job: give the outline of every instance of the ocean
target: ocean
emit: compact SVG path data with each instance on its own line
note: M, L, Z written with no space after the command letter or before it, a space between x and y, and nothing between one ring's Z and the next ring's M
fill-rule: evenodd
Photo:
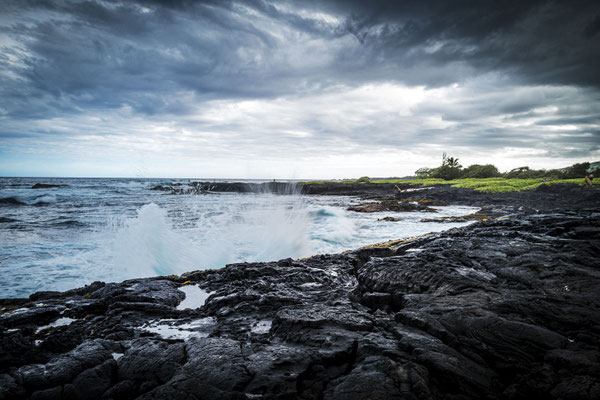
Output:
M419 222L423 218L470 214L477 208L459 206L437 207L438 213L413 212L403 213L358 213L345 210L349 205L361 203L360 199L346 196L308 196L299 194L281 195L269 193L220 193L172 195L149 189L157 185L188 184L189 179L45 178L0 178L0 298L24 297L41 290L67 290L97 281L114 282L133 278L174 274L201 269L219 268L234 262L271 261L289 257L300 258L317 254L336 253L383 241L410 237L464 225L468 223L449 223ZM33 189L35 183L69 185L65 187ZM393 222L379 220L387 216L398 217L401 221Z

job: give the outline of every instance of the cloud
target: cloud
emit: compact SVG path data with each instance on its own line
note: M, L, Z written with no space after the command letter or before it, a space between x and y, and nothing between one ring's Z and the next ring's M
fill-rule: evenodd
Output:
M348 156L380 150L394 152L398 149L414 149L434 157L444 146L462 152L500 151L505 148L533 148L560 153L565 141L573 148L584 151L598 143L597 116L600 112L600 102L589 103L587 94L570 87L522 86L500 87L490 91L488 82L473 81L470 85L441 88L410 87L391 84L365 85L357 88L341 87L312 94L273 98L199 101L193 92L179 94L182 101L188 103L189 113L166 120L164 115L141 115L129 106L111 112L40 120L33 125L29 122L14 123L11 130L23 133L23 144L31 141L31 131L37 132L37 142L42 153L64 141L62 146L80 154L100 147L109 153L129 154L141 151L148 156L193 157L198 154L208 157L239 159L284 160L291 155L306 159L324 157L331 153ZM18 141L18 135L13 135L11 140Z
M347 157L383 151L391 154L409 148L420 154L419 163L448 148L468 154L520 149L524 157L590 158L598 155L600 69L597 1L580 1L575 7L569 3L540 1L471 2L297 1L270 2L266 1L79 1L7 1L0 22L0 136L4 141L0 150L32 154L43 151L74 155L87 153L95 146L105 146L109 154L181 157L185 153L200 152L206 157L281 161L282 148L306 159L324 158L333 153Z

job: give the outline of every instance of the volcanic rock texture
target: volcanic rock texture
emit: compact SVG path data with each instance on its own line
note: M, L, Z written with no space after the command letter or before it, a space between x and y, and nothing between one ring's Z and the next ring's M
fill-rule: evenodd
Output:
M305 260L234 264L219 270L197 271L185 275L133 280L117 284L97 283L67 292L40 292L27 299L8 299L0 302L0 399L381 399L600 399L600 215L595 208L530 214L508 206L495 210L487 221L387 247L364 249L344 254L316 256ZM191 301L192 308L183 309L179 304L202 290L209 295L205 303Z

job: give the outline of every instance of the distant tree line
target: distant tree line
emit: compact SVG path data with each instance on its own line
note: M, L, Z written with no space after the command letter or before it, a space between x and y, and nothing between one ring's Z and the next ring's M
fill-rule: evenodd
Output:
M464 168L459 163L459 158L449 157L444 152L442 161L442 165L436 168L421 168L414 172L417 178L435 178L447 180L470 178L488 178L497 177L527 179L536 178L567 179L582 178L589 173L590 166L590 162L578 163L564 169L538 170L532 169L526 166L515 168L508 172L501 173L496 166L489 164L482 165L478 164L474 164ZM595 175L600 174L600 167L591 172Z

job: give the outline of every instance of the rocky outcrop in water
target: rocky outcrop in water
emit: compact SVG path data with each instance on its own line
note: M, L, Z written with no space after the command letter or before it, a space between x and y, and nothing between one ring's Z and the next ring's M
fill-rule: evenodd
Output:
M257 183L247 182L210 182L194 181L187 184L158 185L150 189L167 192L170 194L200 194L229 192L244 193L264 193L287 194L295 194L300 193L308 195L342 195L361 196L393 194L398 191L395 184L370 184L348 183L338 183L334 182L320 183L299 184L287 182L277 182L277 181ZM409 184L399 185L406 189L412 188Z
M437 212L435 209L416 202L405 201L383 200L384 201L371 202L350 206L347 209L351 211L368 213L389 211L396 212L425 211L423 212Z
M40 292L27 299L8 299L0 302L0 399L168 399L595 399L600 398L600 218L599 207L532 213L517 207L490 208L488 220L463 228L343 254L317 256L302 260L234 264L218 270L196 271L184 275L133 280L120 283L98 283L66 292Z
M413 189L415 188L409 184L375 183L350 183L328 182L322 183L309 183L300 185L303 194L312 195L345 195L366 197L371 196L377 196L392 195L398 192L398 188L402 190Z
M150 190L163 191L169 194L198 194L221 193L264 193L287 194L295 194L300 193L301 189L292 183L271 181L273 182L254 183L248 182L205 182L195 181L184 184L178 183L167 186L163 185L153 186Z
M64 184L47 184L37 183L32 186L32 189L37 189L52 188L56 188L67 187L70 185Z

